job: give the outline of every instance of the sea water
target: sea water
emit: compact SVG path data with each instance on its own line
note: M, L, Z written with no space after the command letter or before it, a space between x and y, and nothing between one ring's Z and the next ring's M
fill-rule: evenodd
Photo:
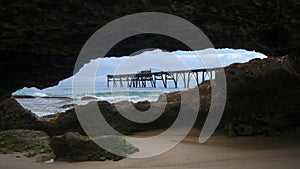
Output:
M17 101L25 108L31 111L40 117L58 113L63 112L69 109L73 108L74 104L78 105L82 105L86 104L91 101L95 100L100 101L107 101L113 103L123 101L130 101L135 103L141 101L157 101L157 100L161 94L167 93L180 90L181 89L169 88L109 88L105 87L97 88L95 92L91 93L84 92L84 87L83 92L76 95L74 95L72 91L72 87L68 86L59 86L40 90L36 88L25 88L12 94L17 95L35 96L32 98L16 98ZM89 100L82 99L87 96L90 96L96 99L87 99Z

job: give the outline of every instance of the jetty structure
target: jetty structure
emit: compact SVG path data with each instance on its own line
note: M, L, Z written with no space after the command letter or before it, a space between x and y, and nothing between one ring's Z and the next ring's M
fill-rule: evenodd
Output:
M199 69L185 70L167 71L153 72L152 73L151 68L148 70L144 70L137 73L127 74L121 74L107 75L107 87L111 87L109 86L112 85L112 87L118 87L141 88L145 88L147 87L156 88L158 83L160 82L164 88L173 87L178 88L179 86L179 82L183 83L183 87L185 88L189 88L190 86L191 81L193 80L198 84L199 84L206 80L211 80L215 78L217 72L221 69L224 69L221 67L216 68ZM168 86L168 82L173 82L173 86Z

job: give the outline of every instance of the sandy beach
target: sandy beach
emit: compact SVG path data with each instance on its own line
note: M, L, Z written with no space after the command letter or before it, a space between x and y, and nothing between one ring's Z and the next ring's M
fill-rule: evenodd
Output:
M187 137L177 146L169 151L161 155L149 158L139 159L126 158L117 162L112 161L96 162L80 162L72 163L57 161L51 164L35 163L34 159L22 157L20 154L16 154L0 155L0 169L29 169L100 169L98 168L119 169L123 168L132 169L146 169L150 168L161 169L159 168L166 169L198 168L205 169L233 169L231 168L256 169L260 168L269 169L294 168L300 165L299 156L300 158L300 150L299 137L292 136L284 137L246 137L230 138L219 135L212 136L205 144L198 144L197 142L199 130L193 129ZM150 131L136 134L136 137L145 137L157 134L161 131Z

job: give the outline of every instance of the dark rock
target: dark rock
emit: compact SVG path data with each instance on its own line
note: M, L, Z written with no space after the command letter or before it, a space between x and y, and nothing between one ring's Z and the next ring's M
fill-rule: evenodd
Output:
M40 154L36 156L35 159L36 162L44 163L45 162L55 158L56 157L52 154Z
M55 121L59 116L61 113L55 113L57 114L53 114L41 117L41 118L38 119L45 124L47 124L47 122L51 121Z
M166 110L163 112L159 118L149 123L137 123L127 119L120 114L115 107L114 104L110 104L109 102L103 101L96 102L103 116L109 125L119 132L126 135L132 134L139 131L142 131L158 129L167 128L173 124L177 117L178 113L180 109L180 104L170 104L166 106ZM79 122L74 108L69 110L68 109L65 113L61 113L57 118L57 119L45 124L43 130L47 132L50 135L58 135L62 134L66 132L78 132L81 134L86 135ZM150 107L148 102L142 102L140 103L132 103L135 107L139 107L140 110L146 110ZM90 104L79 106L87 112L93 111L90 107L92 103L88 103ZM125 111L130 111L129 107L125 106L121 109ZM103 135L111 134L110 131L103 131Z
M118 149L123 156L119 156L111 153L103 149L88 137L80 135L79 133L73 132L69 132L62 135L53 137L52 140L52 146L57 158L69 161L97 161L112 160L117 161L121 159L130 154L134 153L139 150L130 144L124 139L120 137L114 136L109 136L97 138L101 140L101 142L109 144L114 146L114 148Z
M236 133L241 136L250 136L254 134L253 127L250 125L246 125L240 124L236 126L235 129Z
M56 99L69 100L71 101L73 99L69 97L57 96L44 96L41 98L48 99Z
M142 102L138 102L135 104L134 105L135 108L140 111L147 111L150 107L150 102L148 101L140 101Z
M27 95L13 95L13 98L19 98L17 99L28 98L35 98L35 96Z
M35 114L34 114L30 111L25 109L13 98L8 98L0 103L0 130L13 129L33 129L35 128L37 123L38 123L38 119Z
M300 125L299 121L300 119L300 98L299 100L300 92L300 79L295 75L289 73L284 70L282 64L282 58L275 59L270 58L266 59L255 59L243 64L234 64L226 68L225 69L227 84L227 101L221 124L220 126L232 124L234 128L241 128L240 125L244 123L243 130L247 130L252 126L251 133L256 134L272 135L280 133L292 127ZM245 135L240 132L236 133Z
M283 66L284 70L288 71L290 73L298 76L299 78L300 76L300 58L298 57L285 56L283 62Z
M89 96L85 96L80 99L82 100L96 100L98 98L90 96Z
M25 156L29 157L33 157L38 155L47 154L48 157L53 158L55 157L53 153L53 151L50 145L50 141L51 141L49 137L46 133L41 131L25 130L15 129L17 130L12 130L0 131L0 153L6 154L7 153L20 152L25 153Z
M288 55L292 58L298 58L299 40L299 20L298 16L299 6L298 0L266 0L224 1L191 0L183 1L154 1L148 0L137 2L133 0L113 2L109 0L97 1L72 1L68 0L52 1L29 0L25 2L21 0L17 0L9 2L3 0L0 4L1 29L0 52L3 59L0 63L0 77L5 80L0 80L0 101L10 97L11 93L26 86L42 88L54 85L73 74L74 66L78 54L86 40L97 30L109 22L120 17L138 12L153 11L171 14L185 18L200 28L208 37L216 48L226 47L231 48L240 48L258 51L270 56L279 56ZM176 40L165 36L143 34L123 40L108 52L106 56L126 56L141 49L150 48L158 48L170 51L179 50L189 50L187 46ZM292 62L297 64L289 70L295 70L299 73L299 62Z
M59 135L63 134L67 132L78 132L84 135L85 135L85 133L82 128L78 120L75 112L73 107L73 109L68 110L65 112L61 113L46 117L46 120L48 119L49 121L45 121L39 126L41 130L45 131L45 132L51 136L55 135Z
M78 104L66 104L58 108L63 108L64 109L73 107Z

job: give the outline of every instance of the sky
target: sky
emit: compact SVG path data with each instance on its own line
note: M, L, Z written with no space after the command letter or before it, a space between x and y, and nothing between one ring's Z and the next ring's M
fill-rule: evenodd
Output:
M105 87L106 85L106 75L111 74L116 74L137 73L138 71L151 69L152 72L162 71L185 70L197 69L213 67L222 67L227 66L233 63L243 63L255 58L264 58L268 57L259 52L252 51L248 51L241 49L233 49L226 48L222 49L208 49L197 51L181 51L167 52L157 49L151 51L147 51L137 55L133 56L116 57L104 58L100 58L93 60L89 63L84 65L80 70L75 76L80 76L83 86L85 82L91 79L95 79L95 84ZM71 86L73 77L71 77L60 82L58 86Z

